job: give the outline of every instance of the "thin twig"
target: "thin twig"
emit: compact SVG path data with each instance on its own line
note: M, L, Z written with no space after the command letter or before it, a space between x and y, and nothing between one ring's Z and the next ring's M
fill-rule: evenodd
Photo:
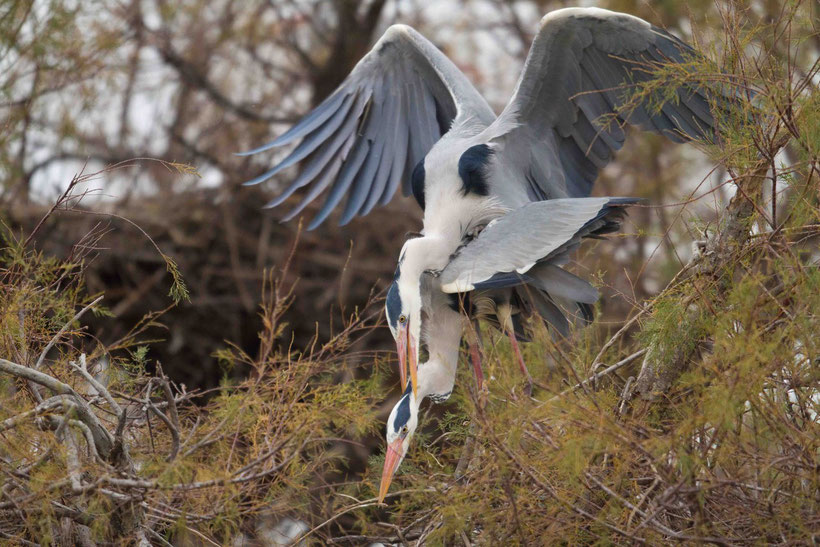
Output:
M62 327L52 338L41 353L34 367L35 371L40 369L45 358L50 349L53 347L58 340L70 327L73 323L77 321L91 308L104 298L104 295L100 295L89 304L75 314L75 316Z
M122 409L118 403L113 398L109 390L93 377L87 370L86 357L84 352L80 357L80 361L79 365L71 360L68 364L81 375L85 380L89 382L94 389L104 398L118 415L122 415Z
M595 374L554 396L543 403L541 405L553 402L564 396L599 380L603 377L630 363L639 357L645 354L647 350L644 348L634 353L618 362Z

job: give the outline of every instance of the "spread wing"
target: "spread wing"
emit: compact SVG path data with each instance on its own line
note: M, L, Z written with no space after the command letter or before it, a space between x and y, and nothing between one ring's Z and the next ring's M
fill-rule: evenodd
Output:
M310 185L302 200L283 220L290 220L328 188L324 205L308 227L312 229L321 224L346 195L347 201L339 224L345 224L357 215L365 215L377 204L386 204L395 193L402 180L404 195L410 194L410 174L437 140L455 123L470 119L487 126L496 118L493 111L464 75L440 50L410 27L395 25L390 27L372 49L358 64L338 89L285 133L271 143L243 154L253 154L301 140L300 144L279 164L245 184L257 184L304 160L308 160L297 177L267 207L274 207L282 203L298 189Z
M439 274L442 290L449 293L470 291L476 289L517 285L541 277L543 273L536 269L528 278L528 272L538 263L561 257L570 248L578 245L582 238L611 232L618 229L626 206L636 203L636 198L568 198L529 203L491 222L475 239L461 247ZM565 296L581 301L589 300L567 285ZM554 292L556 288L549 289L550 282L548 278L543 288ZM553 283L559 279L552 277Z
M587 197L598 174L625 140L624 126L627 122L644 130L660 133L677 142L687 139L712 139L715 124L705 92L691 87L678 87L674 97L656 97L640 102L632 112L618 114L637 84L652 78L652 71L661 64L688 62L696 53L689 46L667 32L633 16L595 8L566 8L549 13L541 20L541 27L532 45L512 99L488 133L495 135L496 160L505 172L515 172L515 177L497 178L495 192L501 196L513 191L519 198L506 201L515 203L565 197ZM659 112L649 106L651 101L664 104ZM512 180L520 181L517 188L503 188Z

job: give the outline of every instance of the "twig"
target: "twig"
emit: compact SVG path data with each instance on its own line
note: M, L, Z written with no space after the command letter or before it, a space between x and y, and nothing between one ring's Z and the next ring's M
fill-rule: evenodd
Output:
M475 437L475 423L474 419L471 423L468 435L463 445L462 452L454 472L454 477L457 481L462 479L465 475L468 469L474 453Z
M0 358L0 370L7 373L23 378L41 385L50 389L56 393L63 395L70 395L79 398L79 395L68 385L49 375L40 372L32 368L22 366L4 359Z
M77 411L77 406L66 400L66 412L64 417L52 416L47 416L41 423L55 429L57 438L59 439L66 424L76 427L81 430L88 445L89 452L89 456L95 460L99 458L93 436L90 429L86 424L79 420L69 418L65 417Z
M82 309L69 321L59 330L46 346L40 355L34 367L35 370L39 370L48 352L55 344L58 340L70 327L74 322L78 320L91 308L104 298L104 295L100 295L89 304Z
M79 456L76 443L76 440L72 431L63 432L64 442L66 449L66 461L72 492L82 492L82 486L80 474L80 467ZM68 421L66 418L62 421Z
M708 537L695 537L673 530L658 522L653 518L647 517L645 512L612 490L588 472L584 472L585 477L605 492L622 503L628 508L645 518L644 524L648 524L660 532L670 537L678 540L703 542L721 545L728 545L727 541L720 538Z
M59 339L70 327L73 323L81 318L87 311L105 297L102 294L82 309L55 334L43 350L37 360L33 368L39 371L49 351L56 343ZM42 397L36 385L29 381L30 388L38 402L42 402Z
M645 348L636 352L620 361L593 375L571 387L564 390L560 393L554 396L543 403L541 405L552 402L568 394L597 381L601 378L621 368L646 353L647 350Z
M160 381L168 406L168 415L173 425L172 432L172 449L167 461L173 461L176 457L179 451L180 443L180 434L179 436L180 424L175 399L170 386L170 383L166 375L165 375L159 362L157 362L157 369L161 377Z
M180 443L180 438L178 424L176 425L161 411L153 404L149 397L146 397L144 402L148 407L168 428L171 434L172 442L171 450L166 458L166 461L170 462L174 460L178 454Z
M169 547L173 547L173 544L169 543L163 536L151 528L149 527L145 527L145 531L153 538L161 543L165 546Z
M295 545L302 541L315 532L353 510L373 506L380 505L376 498L370 498L347 507L330 518L297 537L293 540L292 544ZM392 498L408 492L418 491L416 490L403 490L387 494L385 498Z
M40 544L26 540L20 537L12 535L0 530L0 538L12 540L16 543L14 544L29 546L33 546L40 547Z
M267 470L254 474L231 478L215 479L190 483L180 483L169 485L162 484L154 480L111 477L102 477L98 482L104 483L123 488L129 488L151 490L157 489L161 490L182 491L194 490L228 485L229 484L239 484L267 476L277 472L283 468L293 460L300 452L301 448L294 451L286 458L275 466ZM97 484L87 486L86 490L93 490L97 488Z
M18 472L23 473L28 473L32 469L37 467L51 457L54 447L54 445L50 445L46 450L37 460L30 464L22 467L18 469ZM67 426L67 422L64 420L57 429L55 433L55 437L59 438L62 433L63 429Z
M635 378L634 376L630 376L625 383L621 396L617 412L618 416L622 416L627 402L630 397L631 389L633 383Z
M63 193L51 206L45 215L37 223L22 245L23 248L27 247L30 242L45 222L54 212L58 208L72 198L71 192L81 180L85 179L87 177L83 173L85 169L86 165L84 165L80 173L75 174Z
M613 531L637 543L645 544L646 540L628 533L628 532L590 513L584 509L566 501L560 498L552 486L544 482L536 476L533 470L519 461L515 454L510 450L498 439L494 435L490 434L490 439L510 460L510 461L532 480L535 485L557 502L574 511L579 515L592 520Z
M11 417L0 423L0 432L13 428L30 416L42 413L58 406L62 406L64 401L62 396L55 396L44 401L32 409Z
M82 431L87 443L90 457L95 460L99 459L99 454L97 453L96 446L93 436L89 427L84 423L78 420L71 419L69 422L70 425L77 427Z
M122 409L118 403L113 398L107 388L94 378L87 370L86 357L84 352L80 357L80 365L70 360L69 365L81 375L85 380L89 382L94 389L104 398L118 415L122 415Z
M600 361L604 354L615 342L621 335L625 332L641 317L649 310L651 306L645 306L633 317L622 326L601 348L596 356L593 360L592 369L594 370L600 363Z

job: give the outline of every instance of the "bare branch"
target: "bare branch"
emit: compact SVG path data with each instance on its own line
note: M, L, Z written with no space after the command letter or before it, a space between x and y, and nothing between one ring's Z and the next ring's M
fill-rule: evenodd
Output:
M120 406L114 399L106 387L99 382L91 375L87 369L85 352L79 358L79 364L73 361L69 361L69 365L83 377L109 404L118 415L122 415L122 409Z

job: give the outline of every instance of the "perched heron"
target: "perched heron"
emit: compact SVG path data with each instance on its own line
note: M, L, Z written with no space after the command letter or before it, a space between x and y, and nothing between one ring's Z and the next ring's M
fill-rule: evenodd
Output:
M401 182L405 196L411 193L424 211L422 236L404 243L397 270L394 312L387 317L398 346L401 375L409 371L414 400L419 401L417 366L422 325L423 289L433 277L429 290L452 294L512 287L527 283L533 269L556 255L567 241L633 200L587 197L598 173L624 144L626 124L659 133L677 142L692 139L710 140L714 135L709 101L701 89L683 85L674 91L675 100L663 102L664 97L631 96L629 87L652 78L651 67L672 62L684 62L695 52L676 37L634 16L593 8L565 8L544 16L509 104L498 117L457 67L418 32L404 25L391 26L336 91L279 138L247 155L302 140L282 162L246 184L256 184L305 159L301 172L269 206L277 206L302 187L309 186L302 200L283 220L291 219L327 189L327 198L308 229L320 225L347 195L340 221L341 225L391 200Z

